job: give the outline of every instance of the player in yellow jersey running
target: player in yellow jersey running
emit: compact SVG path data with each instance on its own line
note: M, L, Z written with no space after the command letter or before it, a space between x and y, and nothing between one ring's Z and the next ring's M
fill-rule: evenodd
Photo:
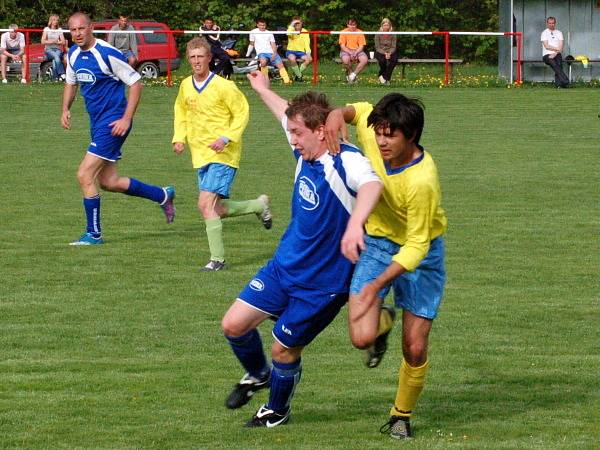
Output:
M352 342L357 348L367 349L367 365L372 368L378 365L387 347L387 337L393 325L395 311L390 305L381 306L389 290L393 286L396 306L402 309L402 338L403 360L400 367L397 395L388 420L380 429L397 439L411 438L410 417L423 387L428 366L428 337L442 297L446 277L444 265L444 233L447 227L447 220L441 205L441 192L436 165L431 156L419 143L424 123L423 105L418 101L397 93L385 95L375 106L368 103L356 103L334 110L328 118L329 142L330 148L336 145L338 131L350 123L356 126L358 140L384 185L384 190L379 202L367 220L364 245L344 250L345 256L357 263L352 282L349 303L349 329Z
M181 154L184 150L186 141L190 149L193 167L197 169L199 189L198 207L204 218L211 256L209 262L200 270L205 271L218 271L225 268L225 254L222 235L222 218L256 213L266 230L272 227L272 217L269 205L269 197L263 194L256 199L243 201L229 201L230 189L240 162L242 147L242 135L249 120L249 106L245 97L233 82L220 77L209 70L211 55L210 46L206 40L198 37L187 42L186 54L194 74L182 81L174 108L174 135L172 141L174 153Z

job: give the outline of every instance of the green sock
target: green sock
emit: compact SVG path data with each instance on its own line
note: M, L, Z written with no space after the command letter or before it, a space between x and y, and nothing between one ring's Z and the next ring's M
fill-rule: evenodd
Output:
M300 73L301 73L307 68L307 64L303 63L302 63L299 68Z
M301 77L302 75L300 68L295 64L291 66L291 68L294 73L297 77Z
M257 199L241 201L221 200L222 205L227 209L227 217L232 217L250 214L260 214L263 210L263 203Z
M223 262L224 260L224 248L222 236L222 225L221 218L217 217L212 219L206 219L205 222L206 230L211 256L211 260Z

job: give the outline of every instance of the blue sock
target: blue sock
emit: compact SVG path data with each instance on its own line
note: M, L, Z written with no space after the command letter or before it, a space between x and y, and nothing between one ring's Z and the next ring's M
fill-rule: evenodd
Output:
M130 177L130 184L128 189L124 193L131 196L142 197L153 201L159 203L163 203L165 199L166 194L162 187L150 185L144 183Z
M86 232L91 233L95 237L101 236L100 208L100 196L96 195L95 197L89 198L83 198L83 203L86 216L87 222Z
M261 379L265 377L269 371L269 367L267 364L262 345L260 335L256 329L255 329L242 336L238 337L225 336L229 343L235 355L248 373L255 378Z
M284 414L289 408L296 386L300 380L302 368L301 365L300 357L297 361L287 364L272 360L273 368L271 375L271 380L269 400L267 407L279 414Z

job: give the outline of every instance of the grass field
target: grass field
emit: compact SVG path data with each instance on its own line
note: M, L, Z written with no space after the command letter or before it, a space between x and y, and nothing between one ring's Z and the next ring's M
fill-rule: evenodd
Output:
M0 89L0 171L5 188L0 191L0 246L2 270L0 296L0 448L28 448L379 449L400 446L417 449L487 449L598 448L600 416L600 216L599 91L590 89L404 89L404 93L421 96L426 105L426 126L422 142L433 154L439 167L450 226L447 236L448 285L442 308L432 333L429 378L413 420L416 439L400 444L379 433L395 394L400 353L398 328L391 336L392 347L379 368L368 371L347 338L345 310L305 353L303 379L297 390L290 425L270 430L248 430L241 426L267 396L263 391L247 407L231 412L222 405L226 395L242 374L220 332L220 318L241 288L271 255L289 219L289 199L294 167L280 128L254 94L244 87L251 105L251 121L245 136L245 152L234 188L234 198L271 194L275 218L274 229L265 232L255 217L230 219L224 225L229 271L206 275L197 271L209 256L202 222L195 208L197 189L188 154L178 157L171 152L172 106L177 89L147 87L126 146L120 172L154 183L176 185L178 215L173 226L166 225L159 209L152 203L113 194L104 195L102 214L107 244L98 248L75 248L67 246L84 228L81 200L74 174L90 137L80 97L75 104L73 130L59 129L61 86L8 84ZM335 103L378 99L388 91L374 85L331 85L325 87ZM261 328L266 345L271 343L269 323ZM290 96L303 88L296 85L280 92Z

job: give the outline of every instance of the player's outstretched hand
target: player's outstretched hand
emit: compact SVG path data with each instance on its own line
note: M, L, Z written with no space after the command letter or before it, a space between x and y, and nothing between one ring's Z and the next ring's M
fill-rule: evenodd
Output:
M354 226L349 223L341 240L341 251L344 256L354 264L358 261L360 252L365 249L364 236L364 231L362 226Z
M268 77L265 77L263 73L259 69L248 74L247 75L248 80L249 80L252 87L255 91L259 92L262 90L269 89L270 83Z
M348 130L344 118L342 109L337 108L329 113L325 125L325 135L329 153L332 155L337 155L341 150L339 136L341 135L342 140L347 141L348 139Z
M122 118L113 122L108 125L111 127L111 134L114 136L124 136L129 129L131 125L131 121L125 118Z
M67 130L71 129L71 114L69 110L63 112L61 116L61 126Z
M216 140L208 146L210 148L216 152L219 153L223 151L226 145L224 141L220 138L219 138Z
M178 155L179 155L183 152L185 148L185 144L182 142L176 142L174 143L173 144L173 151Z

